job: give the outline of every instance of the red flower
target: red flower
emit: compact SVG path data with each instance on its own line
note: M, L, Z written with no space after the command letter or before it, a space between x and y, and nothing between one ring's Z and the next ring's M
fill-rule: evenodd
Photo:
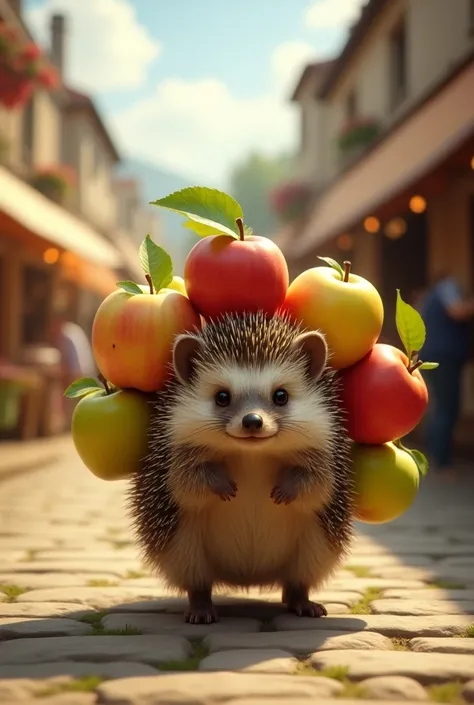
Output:
M59 78L58 73L55 68L51 66L47 66L40 69L37 76L38 82L44 87L53 89L57 87L59 82Z
M29 43L21 52L21 55L25 60L30 61L35 61L41 57L41 51L37 45L33 43Z

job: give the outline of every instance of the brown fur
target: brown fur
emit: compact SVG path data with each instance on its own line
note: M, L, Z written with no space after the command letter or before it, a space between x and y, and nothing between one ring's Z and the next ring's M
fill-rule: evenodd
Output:
M284 591L306 595L311 588L318 588L333 572L345 555L351 539L351 478L347 440L339 411L336 375L325 368L327 352L323 338L315 334L303 337L300 329L284 318L265 320L259 316L232 317L208 325L201 334L179 338L175 348L175 378L164 393L159 394L151 430L150 453L132 488L132 509L146 560L175 588L192 596L222 585L242 588L280 585ZM257 413L264 420L262 429L251 434L241 424L246 413ZM275 389L287 389L290 402L279 409L271 399ZM221 389L228 389L232 400L226 408L216 407L215 394ZM210 619L203 596L203 608L190 620Z

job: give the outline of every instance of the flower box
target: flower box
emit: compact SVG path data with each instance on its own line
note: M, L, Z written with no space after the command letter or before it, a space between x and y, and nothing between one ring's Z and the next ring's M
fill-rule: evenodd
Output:
M74 187L76 182L74 170L66 165L54 165L54 166L38 169L31 179L31 184L44 195L55 202L59 203L63 203L66 196Z
M344 157L358 155L366 149L370 143L374 141L380 132L380 127L377 121L371 118L359 118L361 119L352 120L346 123L337 138L337 143L340 153Z
M17 33L4 22L0 22L0 103L8 109L20 108L26 104L34 90L40 85L50 90L55 88L58 83L58 75L56 71L49 63L37 45L33 43L23 45Z
M301 217L305 214L313 196L313 191L307 184L299 182L290 182L276 187L270 194L270 202L273 209L283 222L293 222Z

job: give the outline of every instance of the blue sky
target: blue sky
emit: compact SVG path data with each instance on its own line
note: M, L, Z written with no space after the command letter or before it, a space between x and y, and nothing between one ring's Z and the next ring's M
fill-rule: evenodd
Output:
M238 3L213 0L28 0L25 4L30 25L39 40L46 44L49 17L54 10L67 13L69 23L66 64L68 80L76 86L95 95L122 152L140 157L192 178L205 179L207 183L223 184L232 166L253 149L273 154L293 147L297 141L297 116L287 97L307 61L325 57L339 50L345 36L347 25L357 14L362 0L242 0Z

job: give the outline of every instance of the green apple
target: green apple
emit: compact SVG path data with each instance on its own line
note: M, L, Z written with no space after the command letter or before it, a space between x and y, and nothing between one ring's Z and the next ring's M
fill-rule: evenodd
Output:
M72 417L72 437L77 452L85 466L97 477L103 480L117 480L126 479L138 471L140 462L147 453L147 434L152 406L145 395L133 390L120 390L109 393L105 390L98 389L89 393L78 402Z
M411 506L418 492L420 479L420 472L414 459L409 453L390 442L382 445L361 445L355 444L353 448L353 465L355 484L355 518L365 523L378 524L387 523L399 517Z
M172 289L179 292L180 293L185 296L187 296L187 294L184 279L181 277L177 276L173 276L173 278L171 282L167 287L168 289Z

